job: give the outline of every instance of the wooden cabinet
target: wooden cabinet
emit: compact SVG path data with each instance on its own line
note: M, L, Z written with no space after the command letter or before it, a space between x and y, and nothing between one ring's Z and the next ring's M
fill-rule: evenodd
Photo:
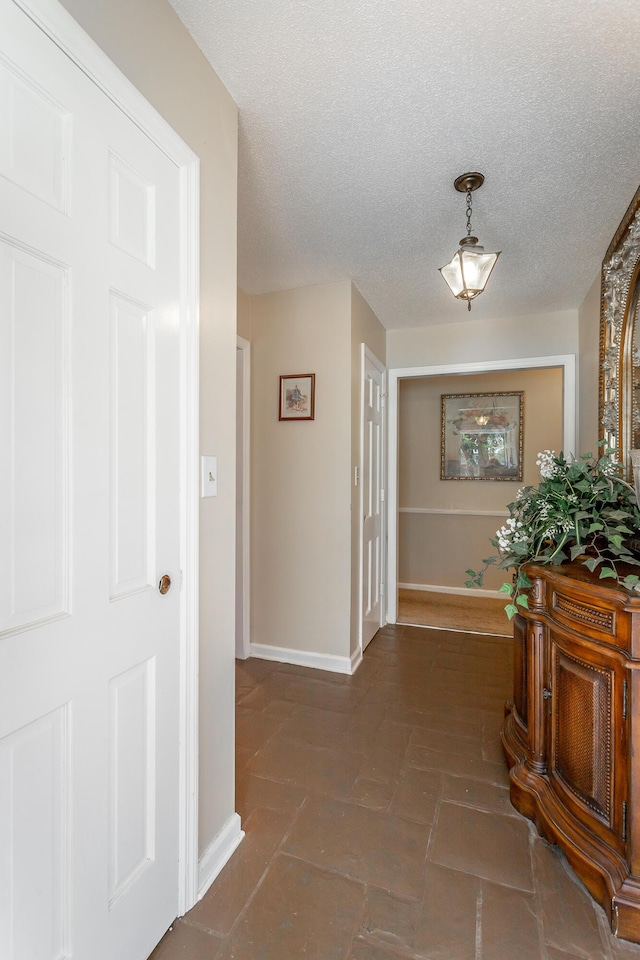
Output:
M615 935L640 943L640 597L600 579L581 565L527 568L532 584L528 609L514 619L514 696L507 704L502 740L510 771L512 804L533 821L544 838L561 846L574 870L607 912Z

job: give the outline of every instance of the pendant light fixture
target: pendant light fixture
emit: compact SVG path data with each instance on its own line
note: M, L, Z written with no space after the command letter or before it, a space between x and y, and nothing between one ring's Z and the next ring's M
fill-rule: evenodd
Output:
M449 263L439 269L444 279L456 298L467 301L468 310L471 311L471 300L483 292L500 253L486 253L476 237L471 235L472 193L484 183L484 176L476 171L459 176L453 183L457 192L466 193L467 236L460 240L460 247Z

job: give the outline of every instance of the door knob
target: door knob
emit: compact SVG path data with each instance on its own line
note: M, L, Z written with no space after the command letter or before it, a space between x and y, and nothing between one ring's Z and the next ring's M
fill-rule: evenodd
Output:
M164 595L168 593L171 587L171 578L168 574L164 574L161 578L159 582L158 587L160 594Z

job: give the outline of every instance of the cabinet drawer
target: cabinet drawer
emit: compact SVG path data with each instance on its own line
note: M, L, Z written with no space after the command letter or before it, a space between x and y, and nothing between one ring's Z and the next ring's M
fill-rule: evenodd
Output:
M626 647L627 635L627 617L624 613L620 614L616 607L602 603L595 599L582 596L575 590L570 593L555 587L551 593L549 613L556 622L577 632L619 647Z

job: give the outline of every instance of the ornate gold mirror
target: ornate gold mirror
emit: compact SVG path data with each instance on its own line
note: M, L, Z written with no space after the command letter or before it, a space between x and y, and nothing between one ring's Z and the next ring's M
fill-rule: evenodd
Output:
M630 450L640 448L640 312L639 305L640 283L640 188L633 199L608 249L602 265L602 290L600 332L600 376L599 409L600 437L605 440L608 447L616 450L616 458L624 464L626 476L631 480Z

